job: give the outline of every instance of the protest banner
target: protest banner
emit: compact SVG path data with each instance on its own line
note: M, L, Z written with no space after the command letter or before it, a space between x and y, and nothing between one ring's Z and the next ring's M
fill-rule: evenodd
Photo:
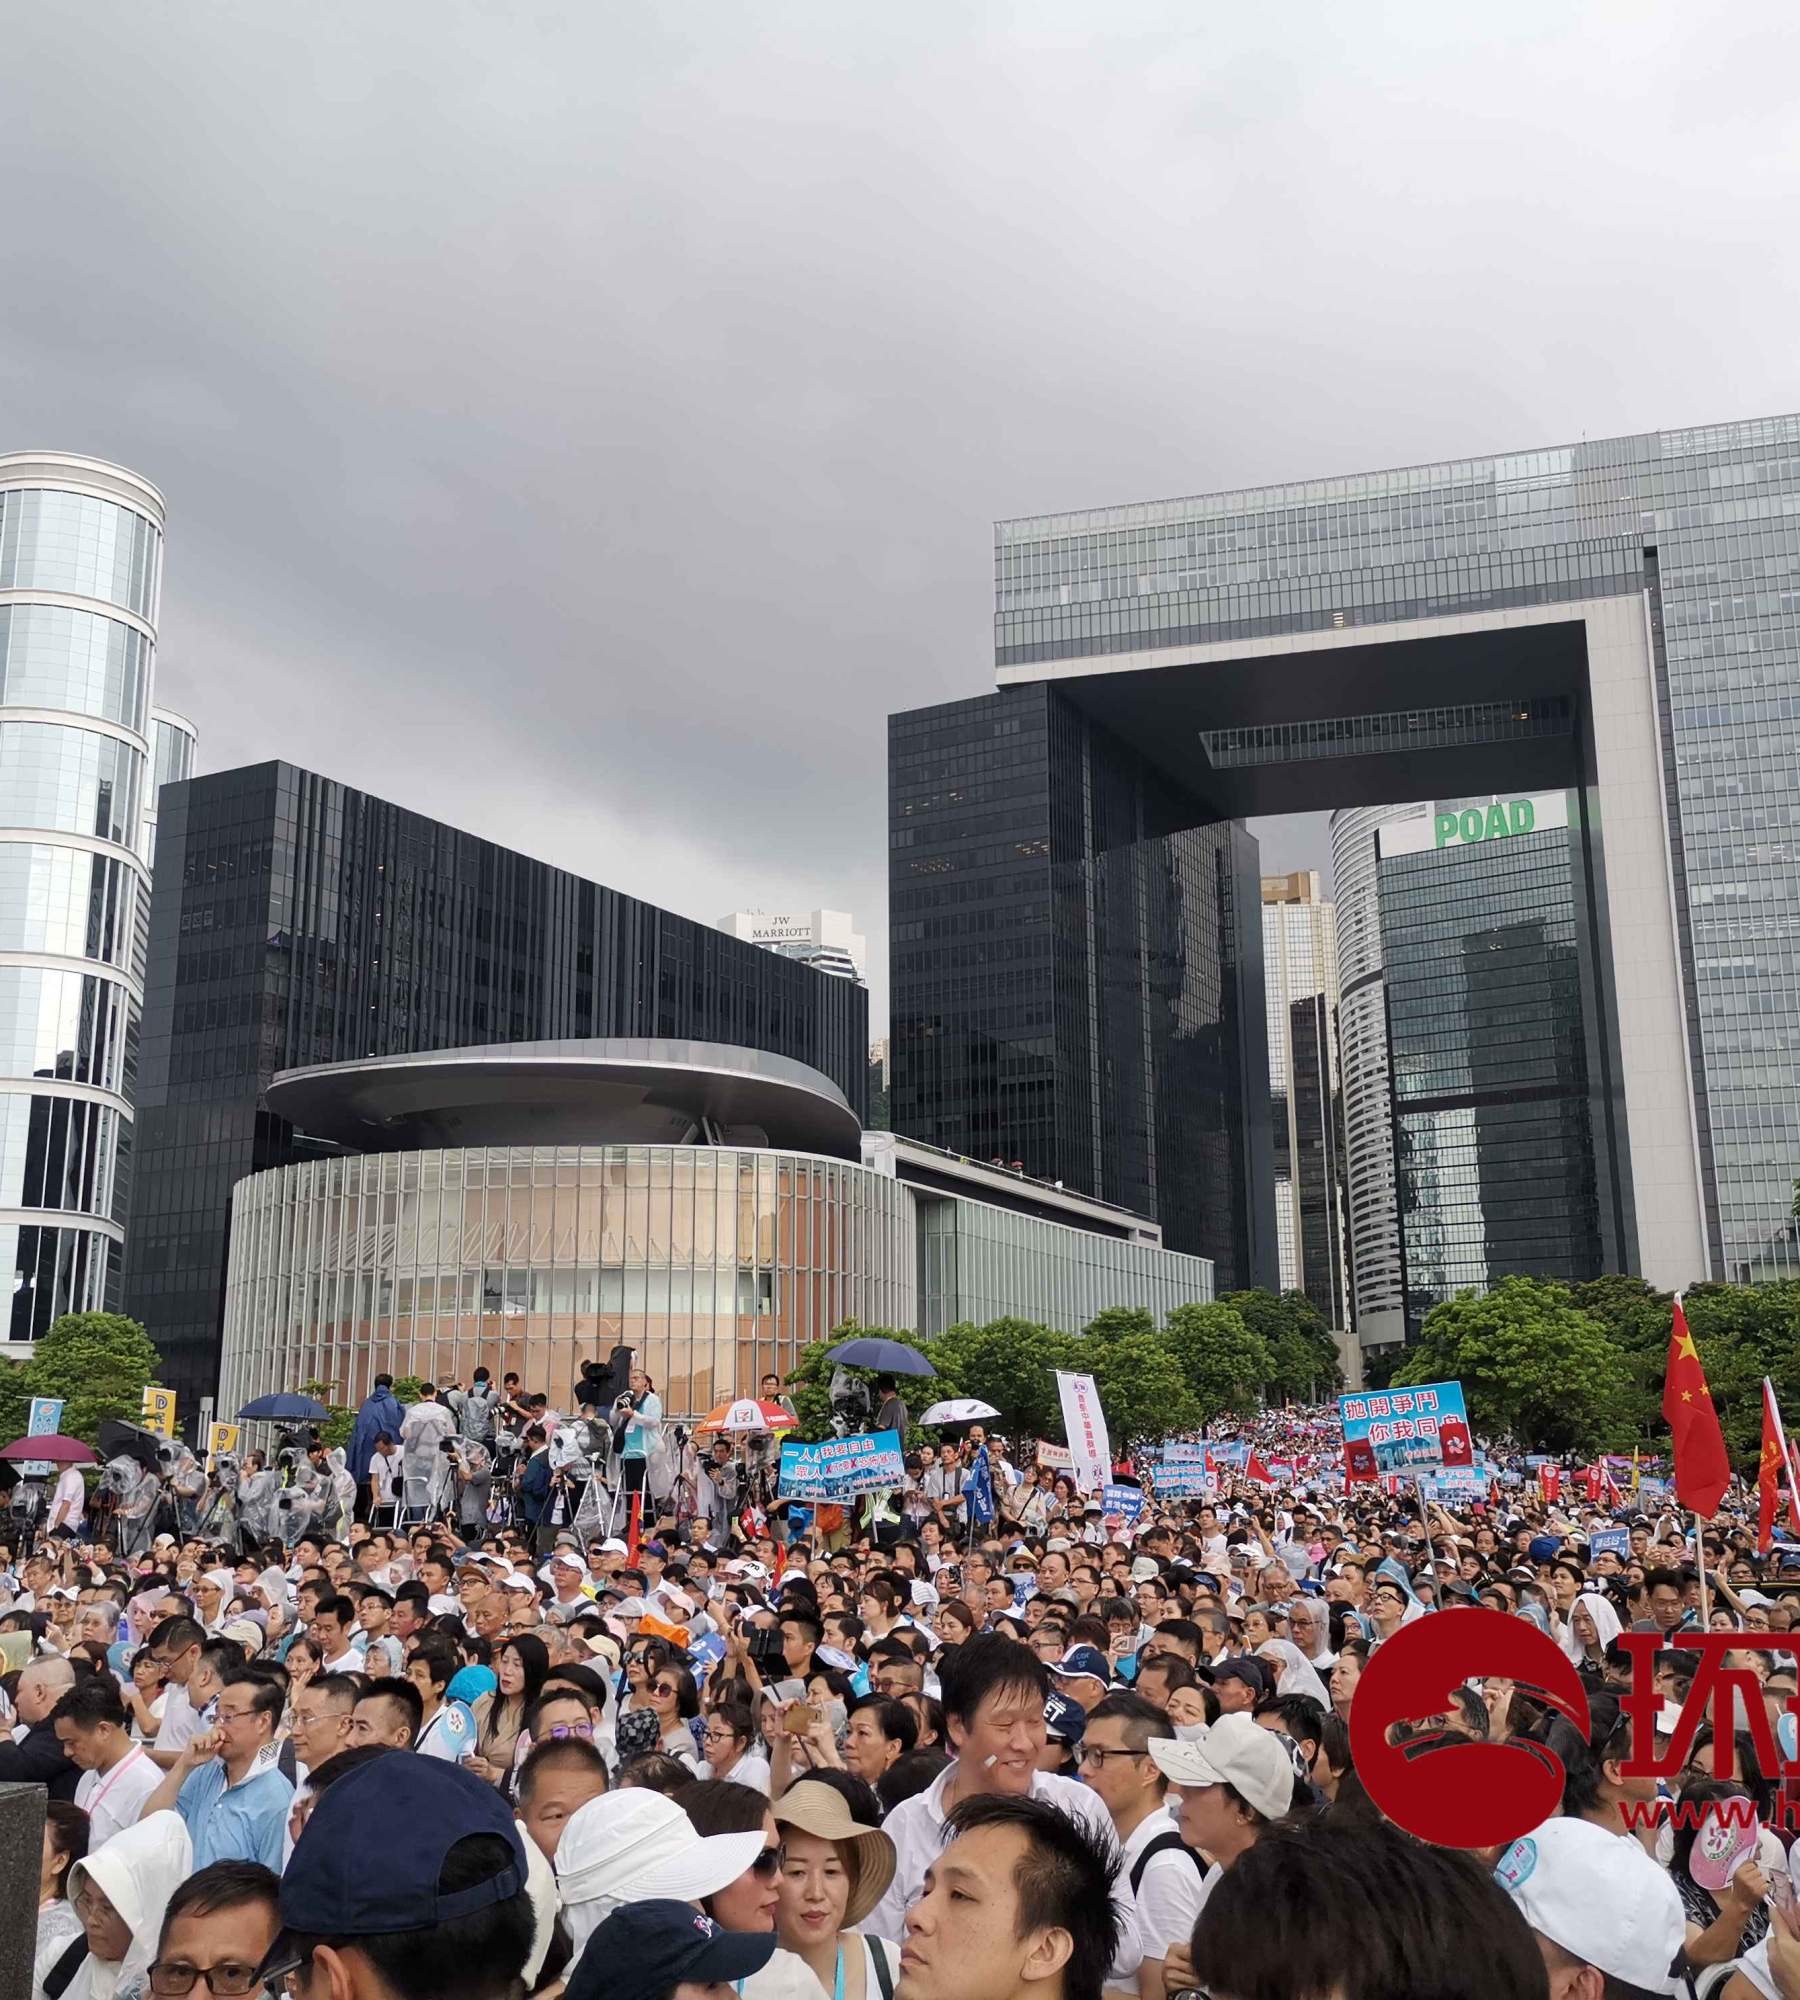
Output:
M784 1500L840 1502L868 1493L901 1486L904 1476L900 1436L895 1429L809 1443L782 1443L777 1496Z
M1215 1484L1208 1462L1208 1448L1205 1444L1172 1443L1164 1445L1162 1456L1151 1464L1150 1473L1157 1495L1164 1499L1202 1496L1213 1492Z
M1594 1529L1590 1537L1590 1558L1597 1560L1602 1554L1612 1554L1622 1561L1628 1560L1630 1553L1630 1539L1629 1530L1623 1527Z
M1134 1521L1141 1516L1145 1502L1143 1490L1137 1486L1121 1484L1107 1484L1101 1488L1101 1501L1103 1515L1125 1521Z
M206 1452L209 1460L222 1453L236 1453L239 1444L240 1428L236 1423L214 1421L207 1427Z
M1447 1468L1468 1468L1473 1464L1474 1450L1460 1381L1340 1396L1346 1479L1372 1481L1390 1475L1413 1477Z
M1057 1471L1073 1471L1075 1463L1074 1455L1065 1445L1059 1445L1039 1439L1036 1446L1036 1464Z
M1111 1449L1106 1422L1093 1375L1055 1371L1069 1447L1073 1455L1073 1471L1078 1488L1086 1493L1105 1483L1111 1471Z
M1434 1474L1420 1474L1417 1480L1419 1496L1425 1502L1442 1504L1455 1500L1486 1500L1490 1489L1490 1474L1486 1469L1466 1468L1444 1468Z
M156 1386L147 1386L142 1390L141 1421L143 1427L171 1440L175 1434L176 1391Z
M49 1436L57 1433L65 1403L63 1398L31 1397L26 1436ZM21 1461L18 1469L22 1476L28 1478L47 1478L55 1470L54 1463L46 1460Z

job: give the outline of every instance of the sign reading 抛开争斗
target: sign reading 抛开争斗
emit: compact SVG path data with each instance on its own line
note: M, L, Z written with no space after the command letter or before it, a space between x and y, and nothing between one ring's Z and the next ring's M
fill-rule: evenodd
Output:
M1533 833L1568 829L1568 793L1554 792L1491 800L1480 804L1432 806L1424 813L1382 825L1378 830L1378 850L1382 859L1519 837Z

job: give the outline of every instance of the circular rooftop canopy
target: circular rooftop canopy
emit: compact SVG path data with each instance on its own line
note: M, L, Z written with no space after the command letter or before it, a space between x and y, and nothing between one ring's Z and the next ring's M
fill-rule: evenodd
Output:
M297 1068L278 1073L267 1090L270 1109L308 1136L367 1152L474 1146L635 1144L764 1147L857 1159L860 1152L860 1122L830 1078L804 1064L760 1051L713 1043L644 1039L593 1039L465 1047Z

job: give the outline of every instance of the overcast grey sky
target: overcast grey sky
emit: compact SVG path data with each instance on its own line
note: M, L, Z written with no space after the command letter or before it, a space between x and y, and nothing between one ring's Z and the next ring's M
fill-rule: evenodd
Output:
M0 447L61 446L130 463L170 499L160 695L198 721L207 769L280 754L707 920L739 904L851 907L871 936L877 1019L885 1012L885 714L990 686L993 518L1794 408L1800 163L1792 103L1800 20L1790 3L1222 8L1200 4L525 4L0 0L0 183L7 191L0 307ZM1264 849L1274 867L1318 859L1319 825L1289 823Z

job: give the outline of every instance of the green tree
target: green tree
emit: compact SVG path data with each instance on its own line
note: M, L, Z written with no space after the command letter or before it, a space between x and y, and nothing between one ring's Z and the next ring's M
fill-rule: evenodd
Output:
M1188 1385L1199 1422L1207 1423L1225 1412L1247 1411L1257 1407L1259 1391L1273 1374L1273 1359L1267 1341L1252 1331L1234 1307L1216 1302L1181 1306L1169 1313L1163 1336Z
M30 1393L25 1384L25 1363L21 1361L0 1361L0 1445L24 1434L28 1423Z
M851 1319L834 1329L830 1336L807 1346L783 1385L792 1399L801 1426L795 1435L812 1442L832 1435L829 1385L836 1366L826 1358L831 1348L854 1336L885 1338L915 1344L910 1330L881 1327L866 1327ZM897 1376L896 1385L914 1423L909 1425L908 1438L916 1438L916 1416L935 1401L960 1393L953 1381L948 1383L942 1372L936 1377ZM872 1411L876 1371L854 1368L846 1372L869 1386Z
M952 1327L925 1348L928 1357L951 1388L939 1387L939 1394L979 1398L999 1410L998 1428L1018 1439L1061 1436L1061 1402L1054 1372L1087 1367L1080 1338L1021 1319L1005 1318L978 1325L966 1323Z
M1084 1330L1084 1338L1091 1343L1105 1342L1122 1336L1141 1335L1157 1336L1159 1331L1154 1315L1146 1308L1109 1307L1101 1311Z
M301 1384L300 1393L312 1397L328 1406L330 1415L317 1426L323 1442L329 1448L347 1447L354 1427L356 1413L353 1407L332 1401L336 1384L318 1379L311 1379Z
M1272 1399L1313 1402L1337 1393L1343 1383L1336 1345L1326 1320L1305 1293L1293 1290L1278 1295L1261 1288L1225 1294L1216 1302L1237 1312L1247 1327L1269 1345L1273 1370L1265 1386Z
M1396 1387L1448 1379L1462 1382L1473 1429L1486 1437L1509 1435L1527 1449L1556 1452L1595 1449L1622 1442L1630 1427L1632 1378L1623 1355L1604 1321L1577 1308L1563 1284L1511 1276L1482 1296L1466 1290L1427 1313L1417 1342L1408 1349L1389 1380Z
M95 1445L101 1421L119 1418L137 1419L142 1408L142 1389L157 1381L163 1364L141 1323L118 1314L93 1312L64 1315L55 1321L38 1342L21 1371L25 1396L52 1396L64 1398L61 1432Z
M1194 1428L1201 1422L1200 1407L1186 1379L1179 1354L1161 1333L1154 1330L1120 1334L1101 1345L1092 1359L1092 1368L1113 1449L1131 1448Z

